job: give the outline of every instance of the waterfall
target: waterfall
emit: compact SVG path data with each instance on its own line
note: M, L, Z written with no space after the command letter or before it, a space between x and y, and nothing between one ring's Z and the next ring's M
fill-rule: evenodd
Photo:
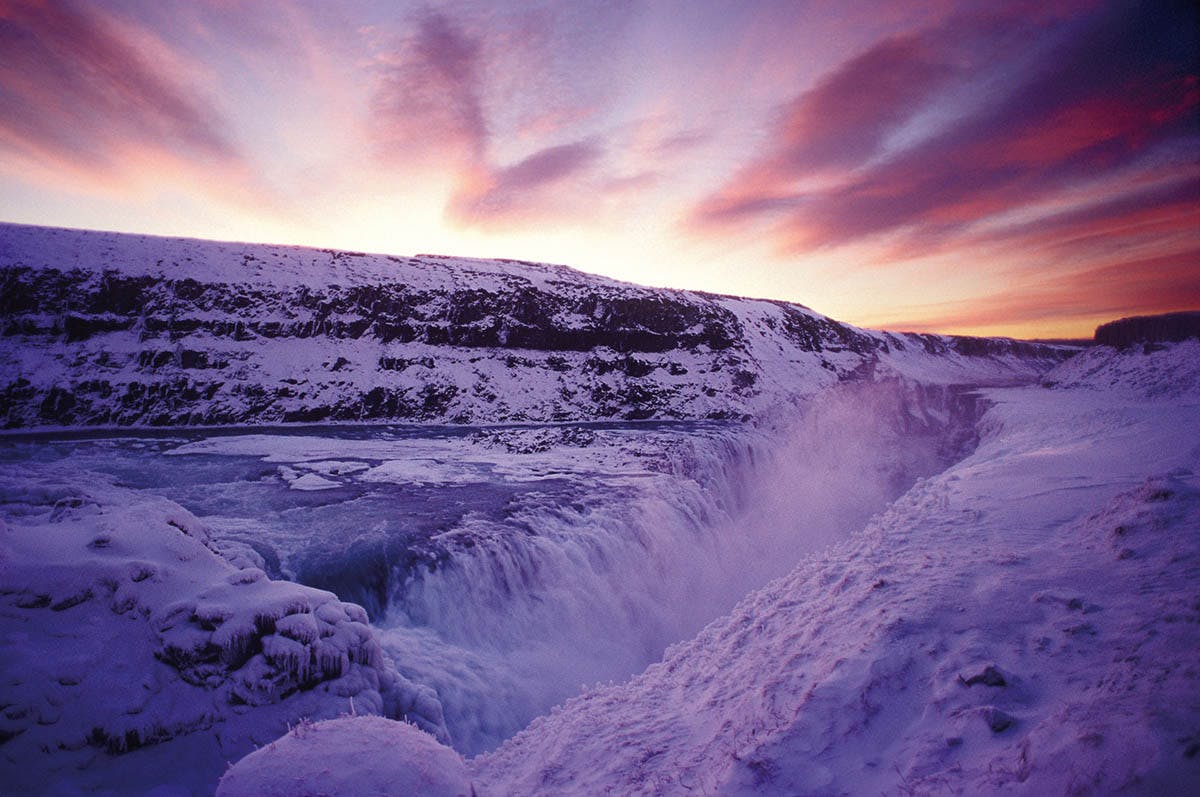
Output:
M849 384L824 396L799 417L777 418L751 425L706 428L652 457L650 469L623 480L580 480L569 502L559 493L529 493L501 515L469 514L453 529L433 538L447 554L419 567L396 566L389 585L387 614L378 624L384 646L402 673L437 690L456 747L470 754L489 749L587 684L625 679L659 658L667 645L695 634L704 624L728 610L745 593L790 570L802 558L853 532L920 478L939 471L971 451L979 408L969 392L893 381Z

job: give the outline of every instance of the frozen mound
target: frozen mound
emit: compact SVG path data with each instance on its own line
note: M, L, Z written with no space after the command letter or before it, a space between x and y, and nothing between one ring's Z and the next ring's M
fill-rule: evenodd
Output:
M303 722L282 738L242 759L223 776L217 790L217 797L313 797L391 795L419 795L423 797L470 797L475 794L461 756L414 726L378 717L348 717L311 724Z
M350 712L407 717L437 735L445 732L438 703L430 690L408 683L386 662L361 607L340 602L332 593L269 579L257 567L238 569L214 551L204 525L176 503L106 484L101 476L79 485L35 467L0 473L0 635L5 653L0 668L0 780L15 793L44 793L48 787L116 788L134 794L155 786L154 778L208 792L227 763L277 736L302 717L327 718Z
M1200 395L1200 340L1187 340L1176 343L1135 343L1119 350L1105 345L1087 349L1048 372L1042 379L1042 384L1048 387L1128 390L1149 398L1168 399Z

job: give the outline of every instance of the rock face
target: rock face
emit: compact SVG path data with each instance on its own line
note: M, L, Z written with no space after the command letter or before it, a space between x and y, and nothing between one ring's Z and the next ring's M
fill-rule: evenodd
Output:
M1142 316L1125 318L1104 324L1096 328L1095 341L1099 344L1122 348L1138 343L1180 342L1192 338L1200 338L1200 311L1187 311L1151 316Z
M871 332L836 322L799 305L680 291L648 289L549 265L422 256L406 258L290 247L206 242L0 224L0 422L5 428L74 425L143 426L386 420L465 423L666 418L729 418L755 414L787 397L809 395L840 380L903 369L910 359L931 354L962 370L968 380L1028 378L1066 357L1070 349L1004 340Z

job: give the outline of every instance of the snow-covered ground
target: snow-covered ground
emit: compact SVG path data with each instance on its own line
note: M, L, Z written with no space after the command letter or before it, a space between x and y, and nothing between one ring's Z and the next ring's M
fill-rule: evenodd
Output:
M1188 388L1200 370L1199 344L1188 342L1145 353L1098 350L1046 378L1058 387L993 388L976 451L940 474L921 481L856 535L808 558L787 575L750 594L732 610L627 683L591 689L533 723L494 752L465 761L475 794L570 794L1111 793L1188 793L1200 777L1200 396ZM234 767L220 794L264 794L265 778L292 761L333 749L336 767L346 754L331 738L340 727L319 725ZM403 744L395 767L429 759ZM357 793L365 783L352 779L330 793Z
M16 793L209 794L231 760L223 794L363 794L404 788L431 794L725 794L1177 792L1200 780L1200 540L1200 341L1078 350L1013 341L862 331L791 303L644 288L549 265L220 243L0 224L0 724L0 787Z

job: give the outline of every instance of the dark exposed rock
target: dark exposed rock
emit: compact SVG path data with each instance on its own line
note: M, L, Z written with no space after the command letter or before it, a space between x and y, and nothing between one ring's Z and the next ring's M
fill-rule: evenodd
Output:
M1003 711L997 708L988 706L983 710L982 715L990 730L994 733L1001 733L1013 726L1016 722L1015 718Z
M1125 349L1137 343L1153 343L1176 342L1194 338L1200 338L1200 311L1187 311L1151 316L1142 316L1125 318L1104 324L1097 328L1095 334L1096 343Z
M988 665L984 670L976 674L966 678L959 676L959 681L966 686L972 686L976 684L982 684L991 687L1003 687L1007 686L1007 681L1003 674L994 666Z

